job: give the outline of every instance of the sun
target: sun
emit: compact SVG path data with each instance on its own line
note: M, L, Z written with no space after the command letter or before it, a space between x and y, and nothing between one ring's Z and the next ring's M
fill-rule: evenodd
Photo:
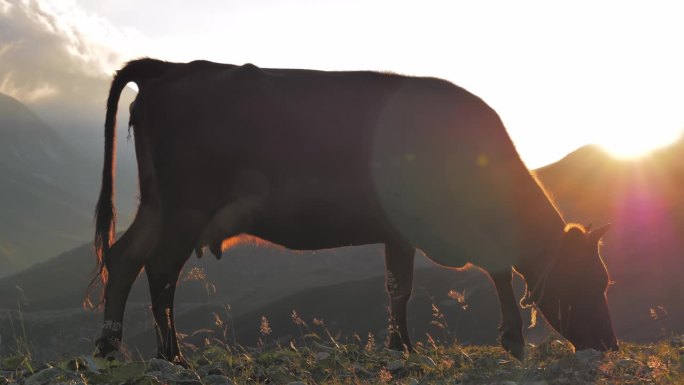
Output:
M645 130L638 131L614 132L609 139L601 141L600 146L613 157L620 159L637 159L647 156L653 152L669 145L673 143L682 137L682 130L663 131L653 130L651 131Z

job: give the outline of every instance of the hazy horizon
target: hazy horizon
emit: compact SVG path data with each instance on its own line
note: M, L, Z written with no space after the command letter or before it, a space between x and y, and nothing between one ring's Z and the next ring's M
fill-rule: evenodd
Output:
M195 8L181 2L168 3L120 1L87 2L75 0L57 3L40 0L0 0L0 90L29 105L59 130L90 130L99 137L104 117L104 105L110 74L130 59L147 55L176 62L202 59L239 64L250 62L266 67L298 67L327 70L361 69L386 70L409 74L442 77L468 89L488 102L501 116L523 160L531 169L546 165L584 145L596 143L618 156L630 156L657 148L679 138L684 128L684 117L679 106L684 105L684 54L678 48L678 37L684 35L684 26L677 19L676 4L641 5L635 2L579 3L563 6L531 1L514 5L505 2L447 3L434 1L416 6L406 2L333 2L319 3L302 0L287 2L210 2ZM141 17L163 7L164 17Z

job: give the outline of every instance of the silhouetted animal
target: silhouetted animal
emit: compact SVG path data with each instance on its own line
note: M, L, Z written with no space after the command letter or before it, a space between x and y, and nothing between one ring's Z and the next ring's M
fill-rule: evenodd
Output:
M301 250L379 243L385 243L387 284L391 305L390 348L411 350L406 321L406 304L411 294L414 252L417 247L442 266L455 269L472 262L489 273L497 289L502 310L501 344L520 359L524 354L521 317L511 288L512 268L524 277L529 287L524 303L537 306L548 322L579 348L612 349L617 346L605 294L610 279L598 252L598 243L606 227L588 233L578 226L568 226L521 161L498 115L479 98L445 80L369 72L330 72L288 69L262 69L250 64L239 66L199 61L183 64L144 59L130 62L115 75L108 98L105 128L105 154L102 188L97 208L95 242L104 289L104 328L97 345L102 356L116 350L120 342L125 304L131 285L144 266L148 278L157 330L159 357L182 362L174 326L173 299L179 272L193 251L207 245L219 257L224 239L247 233L289 248ZM120 93L128 82L136 82L140 91L130 110L139 170L140 206L134 222L118 241L114 242L115 216L113 201L116 111Z

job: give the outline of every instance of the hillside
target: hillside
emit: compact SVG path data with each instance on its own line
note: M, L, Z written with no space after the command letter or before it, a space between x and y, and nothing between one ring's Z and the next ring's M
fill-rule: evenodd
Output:
M89 222L90 214L84 203L85 196L72 187L83 183L83 176L75 171L83 161L76 152L61 136L21 103L11 97L0 94L0 173L2 184L0 191L0 277L41 260L40 256L54 255L54 251L71 247L83 239L84 225Z
M49 259L59 250L66 250L91 238L93 209L99 188L99 180L102 144L90 140L88 148L81 146L84 135L71 130L57 131L33 111L12 97L0 93L0 180L2 184L0 191L0 277ZM130 220L136 189L132 171L134 166L125 160L119 170L122 177L118 187L122 194L120 201L121 222L124 226ZM90 137L101 138L102 132L93 128ZM80 125L78 119L72 119L73 125Z

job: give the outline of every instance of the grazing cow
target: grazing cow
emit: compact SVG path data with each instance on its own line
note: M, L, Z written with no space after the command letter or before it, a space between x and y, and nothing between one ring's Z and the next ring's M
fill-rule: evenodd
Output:
M124 309L130 287L143 267L149 281L160 358L182 362L174 325L173 300L179 273L192 252L207 246L218 258L225 240L246 233L292 249L305 250L385 243L386 279L390 302L390 348L412 350L406 322L406 306L412 290L413 262L416 247L438 264L453 269L472 263L488 272L498 292L502 316L500 339L504 348L521 360L524 350L521 318L511 287L512 270L521 274L529 285L524 305L536 306L548 322L578 348L613 349L617 346L605 294L609 279L597 246L607 227L588 232L580 226L569 226L519 158L498 115L478 97L444 80L371 72L333 72L287 69L262 69L250 64L239 66L198 61L185 64L143 59L130 62L114 76L107 103L103 181L97 209L95 244L104 292L104 327L97 345L100 356L116 350L121 340ZM131 226L116 243L113 199L116 110L121 91L129 81L138 84L139 93L130 110L139 171L140 207Z

